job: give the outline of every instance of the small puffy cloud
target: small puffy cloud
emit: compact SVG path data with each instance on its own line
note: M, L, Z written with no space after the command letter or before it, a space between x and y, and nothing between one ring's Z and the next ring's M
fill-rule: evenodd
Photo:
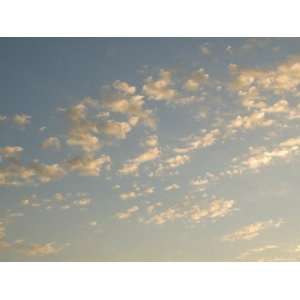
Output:
M97 224L97 221L93 220L94 221L90 221L89 224L88 222L89 226L93 227L97 226L98 222Z
M209 75L205 73L204 69L199 69L199 70L191 74L189 78L185 81L184 86L184 87L186 90L191 92L199 90L200 86L209 78Z
M123 219L128 219L139 210L139 207L137 206L131 206L133 207L129 208L124 212L117 213L117 218L122 220Z
M201 46L200 49L201 53L205 55L210 55L211 54L211 50L207 47L209 46Z
M226 241L248 240L254 239L266 230L268 230L274 228L278 228L282 225L283 221L281 219L277 221L271 220L270 220L262 222L257 222L246 226L241 228L234 232L223 237L225 238L222 238Z
M172 157L166 160L165 162L168 168L176 168L183 165L188 162L190 161L190 157L186 155L177 155L174 157Z
M266 119L266 116L264 111L256 111L258 112L254 112L249 115L245 116L238 116L229 123L228 128L231 129L240 129L238 128L250 129L258 127L266 127L272 125L274 121L269 119Z
M34 174L40 182L45 183L47 183L51 181L62 177L65 175L65 171L63 167L58 164L42 164L38 162L33 162L30 167Z
M59 139L56 137L51 137L47 138L42 144L41 147L44 149L50 149L59 150L61 148L61 144Z
M154 147L158 146L158 139L157 135L151 135L147 137L145 143L146 146L149 147Z
M87 176L99 176L102 169L106 164L110 165L111 161L110 157L106 155L102 155L97 158L91 155L84 155L86 156L77 157L73 158L68 161L67 162L67 168L68 170L73 172L77 172L82 175Z
M167 191L171 191L176 190L180 188L180 186L176 184L172 184L168 186L166 186L164 190Z
M4 122L8 120L8 117L4 115L0 115L0 125L3 121Z
M192 179L190 183L191 185L195 187L201 191L204 191L208 185L209 184L209 180L206 178L197 177L197 178Z
M66 112L68 118L70 123L70 127L67 140L66 141L68 145L73 146L80 147L83 151L88 152L93 152L99 149L101 145L97 136L95 135L99 133L99 131L96 123L91 121L87 119L88 113L88 102L83 100L82 102L69 108Z
M28 249L26 249L23 251L25 255L30 256L43 256L54 255L60 252L64 249L64 246L59 246L54 242L49 242L51 243L39 244L35 244L31 245Z
M137 197L137 193L134 191L129 192L120 194L120 197L122 200L126 200L131 198L135 198Z
M148 149L146 152L145 152L135 158L124 164L120 170L119 169L120 174L126 175L127 174L136 174L141 164L157 159L160 155L160 150L156 147Z
M150 195L150 194L154 193L154 187L150 187L144 188L137 187L136 186L135 191L125 192L127 193L122 193L120 194L120 198L123 200L127 200L127 199L139 197L144 196Z
M289 112L289 110L290 110L288 101L284 99L280 100L279 100L272 105L268 107L263 108L262 110L265 112L270 113L282 113Z
M67 140L67 144L71 146L76 146L81 147L83 151L88 152L92 152L98 150L101 146L101 145L98 138L92 134L77 129L75 130L71 130L69 137Z
M190 152L199 149L208 147L214 144L219 136L221 135L221 133L219 129L214 129L201 136L196 136L192 137L192 139L186 146L174 149L174 152L179 153L181 154Z
M160 72L159 78L156 80L153 79L153 77L148 77L145 82L143 88L143 90L146 96L147 96L151 99L158 101L169 101L173 99L177 96L177 91L173 88L172 73L169 71L161 69Z
M132 95L129 97L124 97L120 98L120 97L115 98L105 101L103 105L105 109L109 110L111 112L123 114L128 117L128 123L134 128L138 123L142 122L146 125L151 128L156 128L156 121L152 115L152 111L144 108L144 96L140 95Z
M23 150L23 148L19 146L5 146L7 147L3 147L1 148L0 146L0 154L4 156L5 157L18 157Z
M246 169L250 169L257 170L265 166L269 165L275 160L287 160L299 153L300 142L300 138L296 137L297 138L291 138L286 140L282 142L278 145L269 150L264 147L252 148L250 146L250 152L245 159L241 161L240 165L234 167L235 169L239 169L241 173Z
M130 132L132 128L128 123L124 122L118 122L110 120L101 128L101 131L105 133L106 135L111 136L118 139L124 139L126 138L128 133Z
M18 126L23 128L24 127L25 127L30 124L31 120L31 116L24 114L17 114L13 116L12 121L14 124Z
M90 205L92 201L92 199L88 197L83 197L79 198L78 200L76 200L73 202L75 206L84 207Z
M117 80L113 83L113 87L117 90L125 94L131 95L135 94L136 90L137 89L133 86L132 86L126 82Z

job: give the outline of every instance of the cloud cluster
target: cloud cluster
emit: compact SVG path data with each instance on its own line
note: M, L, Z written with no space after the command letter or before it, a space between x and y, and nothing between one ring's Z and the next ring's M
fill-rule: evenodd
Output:
M238 168L241 172L247 169L257 170L264 166L270 165L274 160L287 160L298 154L299 154L300 138L296 137L297 138L291 138L284 141L270 150L267 150L265 147L251 148L247 158L244 159L239 166L236 167L237 170Z
M234 209L234 201L232 200L215 199L210 203L208 207L204 208L198 205L192 205L192 207L186 207L185 205L181 205L170 207L159 212L157 212L153 209L150 216L145 222L147 224L155 224L159 225L168 222L173 222L177 220L183 220L195 223L199 223L203 220L208 219L214 220L220 218L222 218L231 213Z
M160 71L159 78L156 80L151 76L146 79L143 88L143 90L146 96L147 96L151 99L158 101L169 101L173 99L177 96L177 92L173 87L174 84L172 78L172 72L167 70L161 69Z

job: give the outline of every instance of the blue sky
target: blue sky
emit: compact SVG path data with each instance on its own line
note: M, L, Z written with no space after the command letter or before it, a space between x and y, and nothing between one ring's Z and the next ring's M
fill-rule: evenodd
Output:
M0 261L259 261L296 260L300 259L299 184L300 55L300 43L298 38L21 38L11 39L0 38L0 79L2 83L0 93Z

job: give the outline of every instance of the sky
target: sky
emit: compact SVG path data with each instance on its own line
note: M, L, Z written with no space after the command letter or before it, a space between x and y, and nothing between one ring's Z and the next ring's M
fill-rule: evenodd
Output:
M300 109L300 38L0 38L0 223L0 261L296 261L300 260L299 181L300 136L299 131Z

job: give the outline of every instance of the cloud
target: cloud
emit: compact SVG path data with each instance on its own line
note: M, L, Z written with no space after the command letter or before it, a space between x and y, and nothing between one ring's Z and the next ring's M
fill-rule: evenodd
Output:
M128 219L139 210L139 207L138 206L134 206L128 209L124 212L117 213L117 218L122 220L124 219Z
M145 221L146 224L151 224L151 223L159 225L171 221L173 222L179 219L188 221L194 223L198 223L205 219L209 219L213 220L224 217L229 214L234 210L234 201L232 200L215 199L205 208L201 207L198 205L193 205L192 207L188 207L185 205L170 207L160 212L157 212L151 216L148 220Z
M110 166L111 161L110 157L106 155L102 155L96 158L92 155L85 155L83 156L75 157L67 161L66 165L68 170L72 172L77 172L81 175L88 176L99 176L102 169L106 164Z
M277 95L285 93L297 93L297 90L300 84L300 61L299 57L294 57L283 62L279 64L274 68L266 69L250 69L252 68L239 69L237 70L236 77L233 83L234 89L242 90L246 90L254 86L260 90L270 91Z
M81 197L81 198L73 202L75 206L84 207L90 205L92 201L92 199L88 197Z
M154 147L158 146L158 139L157 135L149 135L151 136L147 136L145 143L145 146L150 147Z
M266 230L274 228L278 228L282 225L283 221L281 219L277 221L271 220L261 222L257 222L246 226L241 228L234 232L225 236L224 235L223 241L227 241L250 240L255 238L260 235L260 234Z
M119 169L119 173L124 175L131 174L137 174L138 171L140 166L141 165L145 163L156 159L160 156L160 152L159 148L155 147L147 150L143 153L135 158L126 163Z
M4 123L8 118L8 117L4 115L0 115L0 125L3 121Z
M20 153L23 152L23 148L19 146L8 146L0 148L0 154L7 158L12 157L19 157Z
M101 131L105 133L106 135L111 136L118 139L124 139L126 138L128 133L130 132L132 128L128 123L124 122L118 122L110 120L101 128Z
M164 190L167 191L171 191L176 190L180 188L180 186L176 184L172 184L168 186L166 186Z
M173 99L177 96L177 92L176 91L172 86L173 86L172 75L171 71L169 71L162 69L161 68L159 78L160 79L154 80L153 77L148 77L145 81L145 83L143 87L143 90L146 96L147 96L151 99L158 101L169 101Z
M219 129L214 129L210 131L202 136L193 136L192 139L186 146L174 149L174 152L179 153L187 153L193 151L197 149L205 148L214 144L219 136L221 134Z
M117 90L125 94L131 95L135 94L136 90L137 89L133 86L132 86L126 82L117 80L113 83L113 87Z
M22 128L25 127L31 123L31 119L32 117L28 115L24 114L17 114L13 116L12 121L15 125L22 127Z
M29 247L23 251L24 254L28 256L43 256L54 255L60 252L64 249L65 246L59 246L54 242L48 242L50 243L40 244L34 244Z
M99 133L99 131L96 123L88 120L87 115L88 102L83 100L82 102L69 108L66 112L66 114L70 122L70 127L67 140L67 144L71 146L75 146L80 147L83 151L88 152L93 152L99 149L101 145L97 136L95 135Z
M156 126L156 120L152 115L152 111L144 108L144 96L140 95L132 95L128 97L114 97L108 100L103 103L103 107L111 112L116 113L125 114L128 118L128 122L133 128L141 122L142 122L149 127L154 129Z
M269 250L277 249L279 247L275 245L266 245L264 246L252 249L249 250L241 254L238 258L239 259L245 259L249 257L250 256L254 256L263 252L265 252Z
M132 192L128 192L120 194L120 198L123 200L126 200L131 198L135 198L137 197L137 193L134 191L130 191Z
M167 168L176 168L183 165L188 162L190 161L190 157L186 155L177 155L174 157L172 157L166 160L165 162L167 166Z
M45 140L44 141L41 146L44 149L49 149L60 150L61 146L60 140L56 137L50 137Z
M235 167L243 171L246 169L258 169L264 166L270 165L274 160L282 159L286 160L298 154L300 145L300 138L296 137L297 138L291 138L286 140L282 142L277 146L273 147L271 150L267 150L265 147L251 148L247 158L244 159L239 166Z
M120 194L120 198L123 200L127 200L127 199L139 197L144 196L150 195L150 194L154 193L155 190L154 187L141 188L136 186L135 189L135 191L125 192L127 193L122 193Z
M274 121L269 119L270 120L266 119L266 116L264 111L256 111L258 112L254 112L247 116L238 116L229 123L228 128L231 129L237 129L241 128L246 129L251 129L257 127L265 127L270 126L272 125Z
M209 46L201 46L200 49L202 54L206 55L210 55L211 54L211 50L207 47Z
M10 159L6 165L0 168L0 185L15 186L21 185L27 183L33 182L35 180L39 182L46 183L56 179L60 178L65 175L65 171L61 165L57 164L44 164L37 161L34 161L28 165L22 165L18 160L14 159Z
M200 86L209 78L209 75L205 73L204 69L200 69L190 75L190 77L186 80L184 84L184 88L188 91L193 92L199 90Z
M66 110L66 115L69 121L69 129L67 141L67 145L79 147L84 151L89 153L94 152L101 148L105 137L120 139L125 139L130 131L141 122L153 129L155 128L156 122L152 115L152 110L144 110L144 97L139 95L126 95L129 93L125 93L122 98L114 98L101 102L88 98L86 98L78 104L72 106ZM112 119L108 120L106 119L111 115L110 112L123 114L127 116L127 122L120 122ZM106 111L100 111L104 108ZM120 88L119 83L117 86Z
M197 178L192 179L190 183L190 184L198 189L198 190L203 191L206 189L209 183L209 180L205 178L204 180L204 178L202 179L201 177L197 177Z

